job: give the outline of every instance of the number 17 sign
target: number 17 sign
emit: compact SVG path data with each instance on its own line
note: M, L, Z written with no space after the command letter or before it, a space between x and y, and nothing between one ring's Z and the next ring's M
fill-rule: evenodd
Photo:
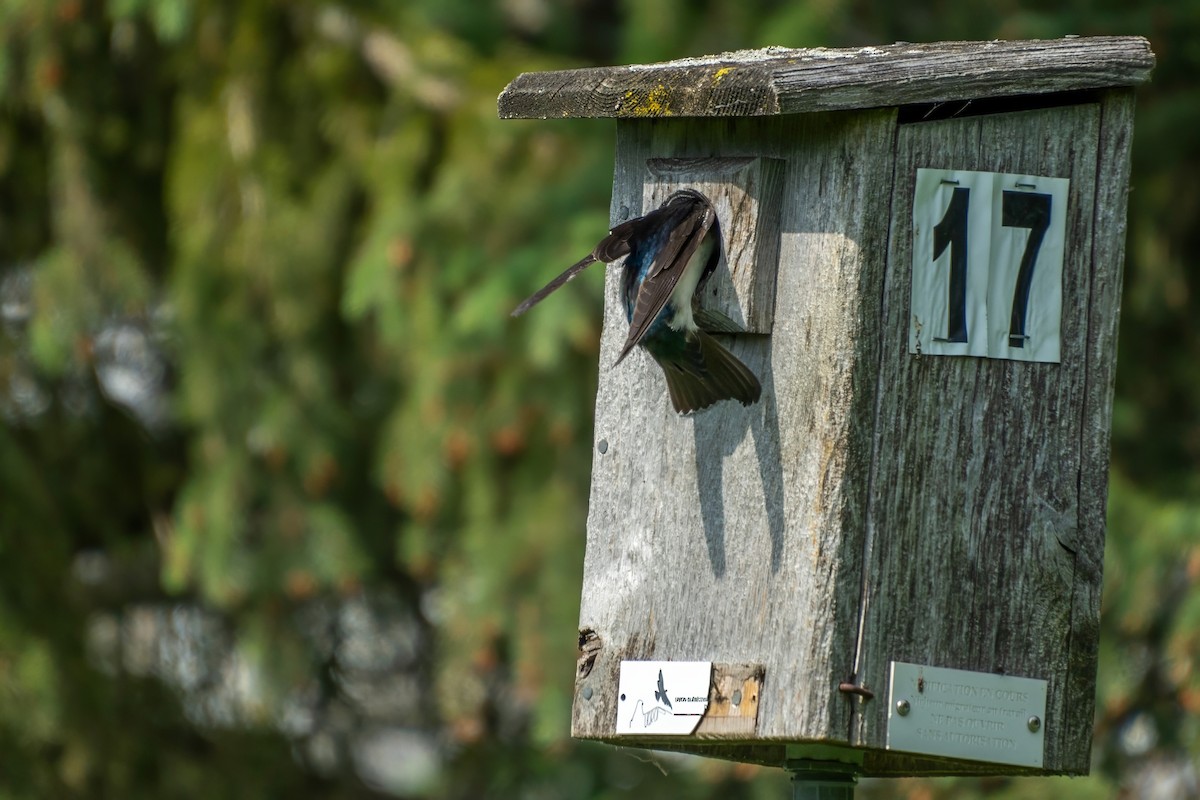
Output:
M1063 265L1069 179L958 170L918 169L913 209L912 315L909 352L933 355L963 355L1059 363Z

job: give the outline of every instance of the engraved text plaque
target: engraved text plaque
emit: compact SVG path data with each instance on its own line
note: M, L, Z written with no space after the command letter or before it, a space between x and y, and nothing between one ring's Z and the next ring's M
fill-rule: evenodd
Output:
M911 664L902 662L891 662L887 749L946 757L1033 767L1043 766L1045 728L1046 682L1042 680Z

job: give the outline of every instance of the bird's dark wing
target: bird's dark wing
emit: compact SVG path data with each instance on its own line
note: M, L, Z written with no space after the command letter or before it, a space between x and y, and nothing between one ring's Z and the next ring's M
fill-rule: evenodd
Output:
M628 241L640 220L632 220L612 228L609 235L594 248L593 252L570 267L521 303L511 314L513 318L522 315L550 294L572 279L585 268L598 261L608 263L628 253L630 249Z
M516 317L523 314L554 291L572 279L584 269L597 261L593 253L577 262L525 300L511 312L511 316Z
M647 218L643 216L622 223L612 228L608 236L599 243L593 251L593 255L599 260L608 263L628 254L630 250L629 240L646 223Z
M678 221L670 217L662 223L671 226L668 238L656 257L639 289L631 319L629 333L617 361L618 364L644 336L669 299L688 263L717 218L709 202L697 199L689 205L683 207Z

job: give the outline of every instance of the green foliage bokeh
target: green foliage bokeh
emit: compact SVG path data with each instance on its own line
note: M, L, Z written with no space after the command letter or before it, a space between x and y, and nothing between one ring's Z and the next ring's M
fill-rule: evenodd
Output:
M451 0L280 2L273 0L12 0L0 6L0 501L0 797L518 797L618 797L646 791L703 797L783 797L779 772L691 759L652 759L567 738L601 304L598 275L586 275L516 325L507 314L519 299L590 249L607 227L613 133L611 121L498 121L495 95L518 72L665 59L763 45L818 46L1119 33L1148 35L1161 61L1139 98L1114 437L1095 775L1083 781L910 781L863 785L862 795L924 798L1133 796L1157 774L1195 783L1200 711L1200 322L1191 297L1197 286L1200 139L1200 2L963 2L904 6L878 0L747 1ZM384 731L407 762L383 776L361 764L363 742ZM371 627L381 652L355 652L352 634Z

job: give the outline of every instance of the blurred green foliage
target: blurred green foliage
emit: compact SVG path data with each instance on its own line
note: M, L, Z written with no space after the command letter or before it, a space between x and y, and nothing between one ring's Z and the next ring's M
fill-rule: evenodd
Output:
M646 791L700 797L781 797L786 791L779 772L582 745L567 739L601 303L597 277L580 279L517 326L506 315L518 299L589 249L606 228L613 131L610 122L498 122L495 94L520 71L645 61L770 44L797 46L1118 33L1150 36L1160 59L1153 83L1140 92L1117 400L1095 774L1083 781L954 780L865 783L861 795L921 798L1139 796L1154 782L1193 780L1200 749L1200 469L1200 318L1193 312L1199 232L1200 2L934 2L919 8L876 0L626 0L450 0L286 2L260 0L9 0L0 6L0 579L0 797L479 797L618 797Z

